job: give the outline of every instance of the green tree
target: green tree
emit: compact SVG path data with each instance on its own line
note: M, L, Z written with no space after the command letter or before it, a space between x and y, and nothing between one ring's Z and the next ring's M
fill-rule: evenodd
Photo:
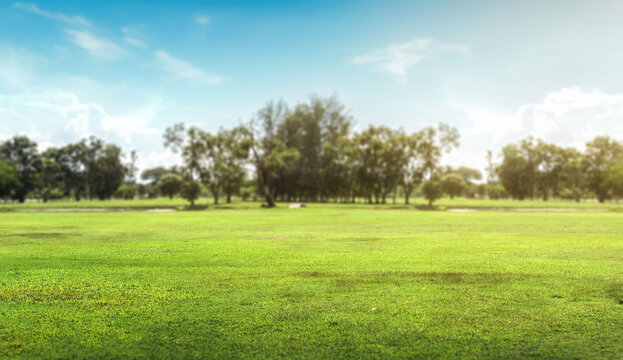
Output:
M583 168L583 155L578 151L574 149L566 149L566 161L562 167L560 179L562 186L569 192L571 196L576 202L580 202L586 190L587 176Z
M37 144L24 136L16 136L0 144L0 159L16 169L19 175L19 187L15 188L12 196L20 202L24 202L29 192L35 190L37 186L37 182L38 174L41 169L41 159L38 153Z
M483 178L482 174L479 170L463 166L460 166L452 171L462 177L466 184L474 183L475 181L479 181Z
M422 192L424 196L428 201L428 206L431 207L433 206L433 202L442 197L443 195L443 190L441 182L434 178L426 181L422 186Z
M162 194L172 199L175 194L179 193L182 185L183 179L178 175L173 173L169 173L159 178L157 186Z
M410 135L405 135L401 137L402 147L403 152L402 157L402 167L401 175L402 179L401 183L404 193L405 204L408 205L412 194L415 190L422 182L424 178L424 174L425 170L423 164L423 160L420 155L422 152L419 146L422 144L421 139L423 134L418 132Z
M502 150L503 161L497 168L498 175L501 183L505 189L513 198L521 200L532 196L536 175L535 164L527 154L530 150L525 143L520 146L513 144L505 146Z
M334 97L326 98L312 97L309 102L299 104L291 111L287 111L277 129L277 138L284 143L286 149L296 149L299 154L299 160L292 168L284 169L275 180L274 188L276 196L289 199L298 198L302 200L314 201L319 200L324 201L331 197L336 198L343 192L347 180L338 176L346 170L346 154L341 151L348 142L348 137L352 124L352 117L346 113L344 106Z
M40 193L42 197L44 202L48 201L49 193L56 189L61 185L63 178L63 173L60 166L57 162L52 159L46 158L44 157L42 161L42 168L39 174L39 185Z
M187 129L182 122L166 129L164 136L165 141L164 143L165 147L169 147L173 152L181 152L182 159L184 163L183 170L184 176L187 180L183 183L188 183L201 182L209 186L213 180L215 161L211 149L213 138L211 134L207 133L196 127L191 127Z
M201 186L198 182L191 179L183 181L180 191L180 195L185 199L191 203L191 207L195 205L195 201L201 193Z
M608 187L608 182L604 181L608 168L623 160L623 145L617 141L607 136L600 136L586 144L585 155L583 159L583 168L587 178L587 187L594 192L600 203L610 198L610 190Z
M94 160L89 171L91 196L94 196L101 200L110 199L117 191L123 182L127 169L123 164L121 160L121 149L115 145L109 144L97 149Z
M6 199L13 196L15 194L16 190L22 187L20 180L19 174L16 168L8 164L2 160L0 160L0 198Z
M427 127L419 132L419 142L418 151L421 158L421 170L425 178L432 178L438 170L443 153L446 153L459 146L459 134L457 129L442 123L437 128L431 127Z
M62 176L62 181L63 191L65 196L73 196L76 201L80 200L87 190L87 180L86 176L87 166L86 160L87 148L86 141L83 141L66 145L60 148L52 148L47 150L43 155L47 158L52 160L59 165Z
M126 181L129 183L134 184L136 181L136 174L138 170L137 167L138 154L137 154L136 150L132 150L130 154L130 161L127 166L126 169L126 177L127 177Z
M248 161L249 157L249 151L251 144L247 129L243 127L238 127L231 130L221 130L218 135L210 138L207 147L214 164L212 177L212 181L214 189L213 194L215 198L215 204L218 200L218 190L222 190L225 194L227 203L231 203L231 199L232 195L238 192L246 175L245 165Z
M441 178L441 183L443 191L450 196L451 200L456 196L460 195L465 189L467 184L462 176L458 174L454 173L450 173L445 175Z
M547 201L550 195L557 195L560 187L563 168L567 161L567 151L564 149L554 144L548 144L538 139L535 148L537 158L536 173L537 171L536 184L537 189L543 200Z
M298 150L292 148L288 148L278 137L277 130L287 114L288 113L286 105L281 102L270 102L263 108L259 110L257 114L251 121L247 129L250 137L250 146L252 162L255 167L258 186L267 203L267 207L276 207L274 196L276 190L274 181L275 175L286 165L292 165L298 158Z
M146 181L147 181L152 184L157 184L160 179L164 176L170 173L171 171L166 168L162 166L158 166L158 167L151 168L144 170L141 174L141 180Z
M127 200L132 200L136 196L137 190L136 186L133 184L127 183L119 186L118 190L116 191L115 195L117 198L121 198Z
M501 184L497 183L488 183L486 189L488 198L491 199L496 200L500 199L508 197L507 196L507 192L505 188Z
M603 187L608 189L609 193L609 197L619 200L623 197L623 161L609 167L604 174Z

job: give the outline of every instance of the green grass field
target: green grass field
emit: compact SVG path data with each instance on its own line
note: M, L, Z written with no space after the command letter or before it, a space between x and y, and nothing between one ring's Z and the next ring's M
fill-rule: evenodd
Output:
M462 209L477 209L492 210L515 209L572 209L614 211L623 211L623 203L609 202L601 204L593 200L584 200L578 203L574 201L555 199L547 201L538 200L527 200L521 201L508 199L500 200L457 198L453 199L443 198L435 202L435 207L442 210L455 208ZM50 201L46 203L39 201L34 201L23 203L14 203L0 204L0 212L53 208L72 209L101 208L113 208L126 209L130 208L143 209L183 209L189 206L189 202L181 198L172 198L161 197L156 199L128 200L109 200L105 201L93 200L83 200L78 202L69 200ZM361 202L343 204L330 202L326 204L306 204L312 207L324 207L329 206L333 208L340 207L347 209L360 208L395 208L406 209L420 207L427 207L427 201L421 198L412 198L410 205L404 205L404 198L397 198L395 205L391 199L387 199L387 204L372 205ZM203 197L197 201L197 206L220 209L258 209L259 202L242 202L237 199L231 204L226 204L223 198L218 205L213 205L212 198ZM286 203L280 205L287 207Z
M560 213L480 212L458 213L382 207L313 205L305 209L260 209L239 203L236 210L180 211L166 213L134 212L106 212L98 213L4 212L0 214L0 358L464 358L623 358L623 212L578 212Z

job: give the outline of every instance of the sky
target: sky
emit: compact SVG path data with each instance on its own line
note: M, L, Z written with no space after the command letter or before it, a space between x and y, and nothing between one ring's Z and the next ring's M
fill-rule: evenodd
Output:
M120 145L126 154L136 149L140 168L173 164L179 159L163 147L162 135L165 128L181 121L213 132L246 121L270 99L282 99L291 105L308 100L310 96L337 96L356 121L357 131L371 124L401 128L409 132L442 122L459 128L462 145L443 160L448 164L484 168L487 149L499 153L502 146L530 135L565 146L581 148L591 138L605 134L623 140L623 0L424 1L336 0L294 1L52 1L18 2L0 0L0 141L19 133L33 138L41 149L73 142L92 135Z

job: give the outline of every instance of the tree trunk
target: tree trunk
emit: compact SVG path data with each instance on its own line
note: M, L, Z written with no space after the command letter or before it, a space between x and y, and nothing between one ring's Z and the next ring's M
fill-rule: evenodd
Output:
M231 202L231 192L228 192L227 195L226 200L227 204L230 204Z
M264 175L263 163L259 162L261 161L256 160L256 171L259 184L262 191L265 197L266 202L268 207L276 207L274 200L266 183Z
M410 192L405 191L405 205L409 205L410 196Z

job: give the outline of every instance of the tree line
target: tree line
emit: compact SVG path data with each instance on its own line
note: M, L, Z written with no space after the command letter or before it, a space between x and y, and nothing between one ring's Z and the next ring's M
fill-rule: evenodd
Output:
M441 165L442 155L459 147L459 134L456 128L443 124L427 127L412 133L383 126L370 126L359 132L354 132L354 120L336 98L314 98L291 107L281 101L269 102L246 123L214 133L180 123L167 128L164 134L164 146L181 155L182 163L170 168L158 167L142 171L139 183L136 178L136 154L132 151L129 163L123 163L121 148L93 137L39 153L36 144L25 136L17 136L0 144L0 197L22 201L29 197L43 200L72 197L76 200L147 197L180 195L193 204L204 193L209 193L215 204L222 200L230 203L233 196L260 199L270 208L279 201L388 203L402 196L406 205L415 194L422 194L430 204L444 195L455 196L523 199L550 198L574 199L595 198L601 201L623 198L623 144L603 135L589 142L584 152L531 138L503 147L497 164L492 151L487 154L486 180L478 170L467 167L454 168Z

